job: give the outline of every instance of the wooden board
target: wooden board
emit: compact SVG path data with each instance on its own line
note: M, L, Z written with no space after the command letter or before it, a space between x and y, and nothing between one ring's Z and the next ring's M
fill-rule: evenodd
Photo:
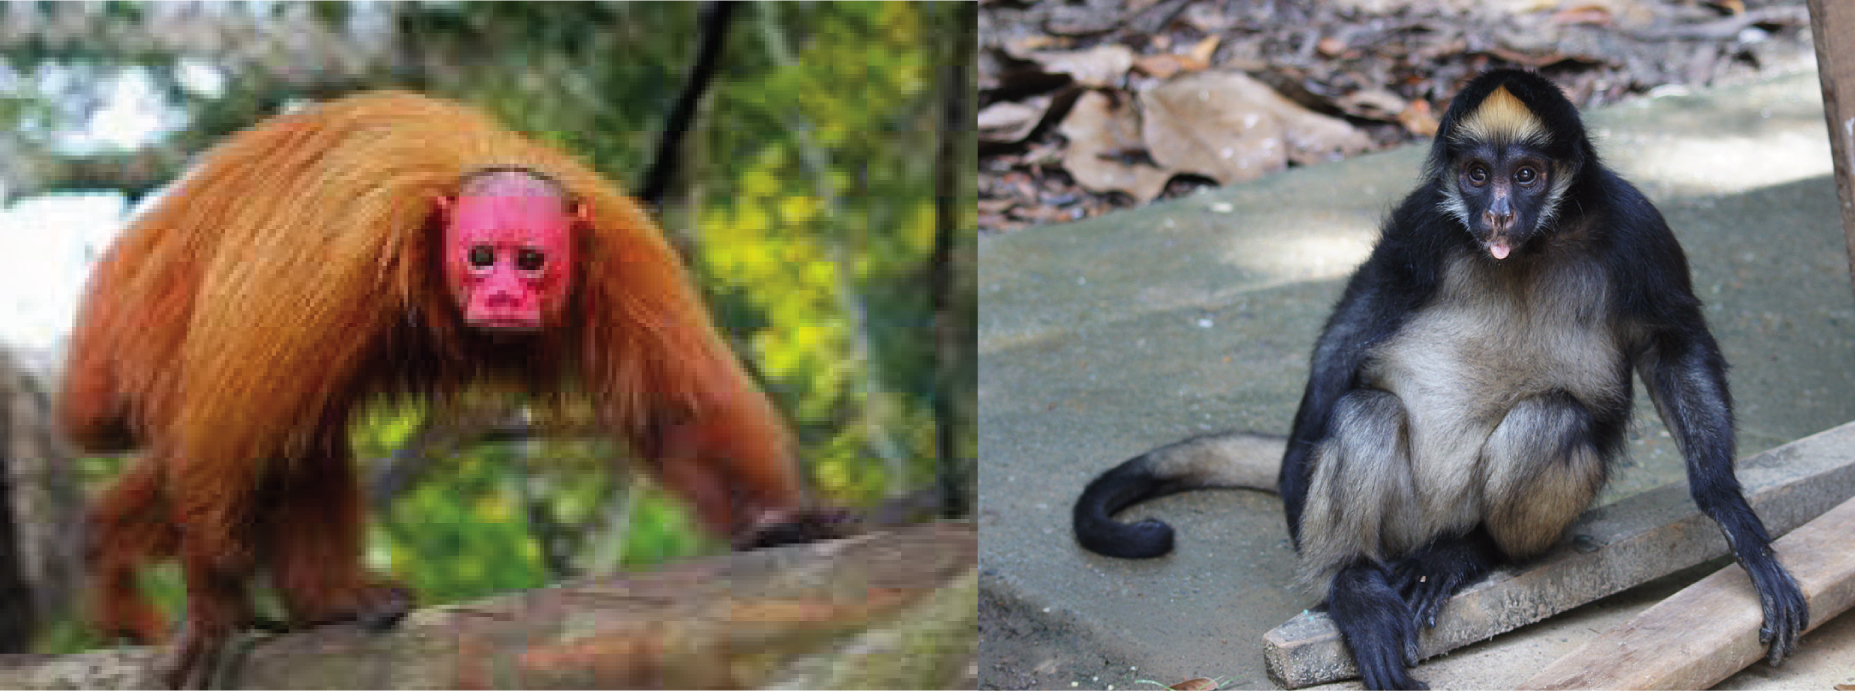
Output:
M1504 632L1729 553L1720 529L1694 507L1684 482L1645 492L1586 513L1569 530L1559 549L1519 570L1503 570L1457 594L1441 611L1436 629L1424 631L1420 639L1421 657L1428 658ZM1855 422L1768 451L1741 462L1737 472L1751 504L1773 535L1782 535L1855 496ZM1303 613L1265 635L1265 665L1272 679L1288 689L1353 678L1358 672L1330 619L1323 613ZM1791 555L1781 552L1781 560L1789 566Z
M1758 641L1762 615L1758 597L1743 569L1735 564L1710 575L1608 631L1554 663L1522 685L1522 689L1706 689L1765 657L1766 647ZM1851 500L1775 542L1776 550L1797 581L1808 602L1810 618L1806 629L1814 628L1855 605L1855 500ZM1808 648L1807 638L1799 646Z

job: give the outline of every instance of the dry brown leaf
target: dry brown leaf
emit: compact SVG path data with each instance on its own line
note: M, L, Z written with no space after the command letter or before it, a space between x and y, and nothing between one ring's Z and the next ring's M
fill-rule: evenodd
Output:
M1135 61L1134 69L1151 76L1163 79L1168 78L1182 71L1196 71L1206 69L1209 65L1191 56L1168 54L1141 56Z
M1552 22L1563 25L1585 25L1610 26L1613 22L1613 16L1610 8L1600 5L1589 4L1564 8L1552 16Z
M1063 158L1063 166L1083 187L1096 192L1121 191L1143 204L1158 197L1173 173L1143 163L1122 161L1121 153L1142 148L1139 117L1133 110L1131 99L1123 97L1118 102L1099 91L1088 90L1079 97L1059 127L1059 132L1070 141Z
M1212 35L1205 38L1197 43L1187 52L1188 56L1202 63L1209 65L1220 43L1220 36Z
M980 213L995 214L1002 213L1017 204L1019 200L1005 199L981 199L976 201L976 207Z
M1429 137L1434 136L1440 124L1429 103L1423 100L1417 100L1411 102L1397 117L1398 122L1408 131L1419 136Z
M1185 23L1201 32L1210 33L1219 33L1227 30L1236 24L1238 20L1225 14L1213 3L1194 3L1187 6L1182 15Z
M1060 48L1066 46L1069 40L1042 34L1035 34L1011 39L1005 43L1005 49L1007 53L1016 58L1027 59L1033 52L1053 48Z
M1176 691L1215 691L1219 688L1217 682L1211 679L1202 677L1186 680L1170 686L1166 688Z
M1023 140L1042 120L1051 99L1047 95L1024 103L1006 101L993 104L980 111L976 117L980 139L987 142L1004 143L1013 143ZM1042 105L1034 105L1040 101Z
M1393 93L1382 89L1363 89L1345 95L1334 100L1334 105L1343 112L1351 116L1388 122L1395 121L1409 105L1405 100Z
M1326 57L1333 57L1337 56L1346 50L1347 46L1346 41L1336 37L1329 36L1321 39L1316 43L1316 50Z
M1140 94L1144 117L1141 133L1155 161L1169 170L1205 175L1223 184L1252 180L1268 172L1282 169L1290 161L1307 164L1365 150L1370 142L1366 135L1343 121L1315 113L1293 103L1259 81L1237 72L1218 71L1187 74Z
M1281 122L1269 112L1267 97L1258 92L1268 88L1242 75L1218 72L1197 74L1168 82L1141 94L1144 118L1142 133L1155 161L1169 169L1205 175L1224 185L1255 179L1266 173L1285 168L1288 158Z
M1116 85L1133 66L1134 55L1131 49L1119 44L1104 44L1082 51L1055 51L1031 53L1023 57L1037 63L1047 72L1068 74L1076 83L1089 87L1102 88Z

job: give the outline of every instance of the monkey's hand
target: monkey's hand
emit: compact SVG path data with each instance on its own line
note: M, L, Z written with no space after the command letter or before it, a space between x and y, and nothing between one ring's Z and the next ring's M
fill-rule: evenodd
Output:
M1794 579L1769 551L1764 551L1757 560L1742 560L1741 565L1747 572L1759 596L1763 614L1763 623L1759 631L1761 644L1769 645L1767 659L1770 665L1778 666L1784 658L1794 652L1798 640L1807 625L1809 615L1806 601Z
M808 508L804 509L768 511L760 515L749 528L736 535L732 541L733 549L740 551L842 538L854 534L858 522L849 511L833 508Z
M1436 627L1437 616L1444 605L1462 584L1462 579L1449 572L1432 572L1399 566L1391 582L1410 609L1413 623L1424 628Z
M1479 580L1486 575L1493 557L1482 538L1477 535L1442 538L1408 555L1393 566L1389 582L1408 606L1417 626L1434 629L1440 611L1446 602L1465 586Z

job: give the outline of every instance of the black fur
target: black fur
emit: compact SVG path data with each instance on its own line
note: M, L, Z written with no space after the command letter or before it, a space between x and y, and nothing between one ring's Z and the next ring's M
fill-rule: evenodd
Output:
M1351 390L1367 387L1361 374L1374 349L1395 336L1436 296L1452 257L1497 262L1495 272L1522 265L1545 250L1554 234L1587 227L1590 233L1572 245L1601 264L1609 299L1601 316L1626 341L1615 371L1621 400L1565 402L1581 416L1561 444L1568 448L1589 443L1606 465L1620 456L1629 422L1632 370L1643 379L1684 455L1693 498L1700 509L1718 523L1759 593L1765 621L1761 634L1773 665L1793 650L1808 616L1803 596L1771 550L1770 537L1743 497L1733 469L1736 442L1725 360L1706 326L1683 253L1660 213L1637 189L1601 164L1574 107L1552 83L1532 73L1502 69L1477 77L1460 92L1443 118L1422 183L1393 210L1371 255L1350 278L1314 349L1307 383L1277 478L1291 536L1299 548L1316 450L1331 433L1336 403ZM1510 560L1480 524L1464 535L1439 535L1423 547L1377 560L1362 557L1341 566L1333 576L1326 605L1370 688L1422 688L1405 669L1416 662L1418 627L1434 626L1437 613L1452 594ZM1493 259L1478 234L1444 209L1450 186L1461 184L1459 163L1490 147L1457 135L1458 127L1495 89L1506 87L1547 129L1548 141L1527 143L1529 154L1545 155L1556 174L1571 176L1551 221L1540 228L1523 228L1507 259ZM1181 490L1178 480L1153 473L1136 459L1095 479L1075 508L1078 541L1093 551L1120 556L1155 556L1171 548L1171 530L1153 520L1129 527L1109 520L1109 513L1161 491Z
M1136 502L1188 489L1187 483L1161 477L1152 471L1145 455L1123 463L1104 473L1089 484L1075 504L1072 517L1074 532L1081 546L1100 554L1122 558L1152 558L1168 553L1173 549L1174 531L1167 523L1151 518L1131 524L1114 521L1111 515Z
M1354 657L1361 679L1368 688L1424 689L1429 687L1410 676L1407 668L1418 661L1418 624L1410 608L1393 582L1394 577L1384 565L1368 560L1360 560L1344 567L1335 575L1327 603L1328 613Z

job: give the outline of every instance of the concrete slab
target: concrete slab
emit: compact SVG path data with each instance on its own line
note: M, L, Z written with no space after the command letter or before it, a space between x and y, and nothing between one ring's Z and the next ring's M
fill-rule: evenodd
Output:
M1179 530L1176 553L1153 561L1124 561L1083 552L1069 535L1069 504L1093 475L1146 449L1219 428L1285 435L1305 378L1308 353L1346 274L1366 255L1381 216L1414 184L1424 151L1414 147L1306 169L1112 216L980 240L981 683L992 688L1107 688L1211 676L1229 687L1269 687L1261 656L1261 635L1314 602L1292 583L1294 563L1277 496L1253 491L1199 492L1148 502L1126 517L1162 516ZM1742 458L1855 418L1855 296L1850 286L1816 74L1804 73L1691 94L1673 92L1587 115L1601 153L1657 203L1686 248L1710 324L1734 367L1730 380L1738 406ZM1678 574L1425 663L1416 674L1436 687L1510 687L1596 634L1709 572L1703 567ZM1721 684L1728 688L1824 687L1855 681L1855 626L1838 619L1806 637L1801 655L1778 670L1755 666ZM1610 502L1676 481L1682 472L1679 455L1644 396L1640 396L1629 456L1601 501Z

